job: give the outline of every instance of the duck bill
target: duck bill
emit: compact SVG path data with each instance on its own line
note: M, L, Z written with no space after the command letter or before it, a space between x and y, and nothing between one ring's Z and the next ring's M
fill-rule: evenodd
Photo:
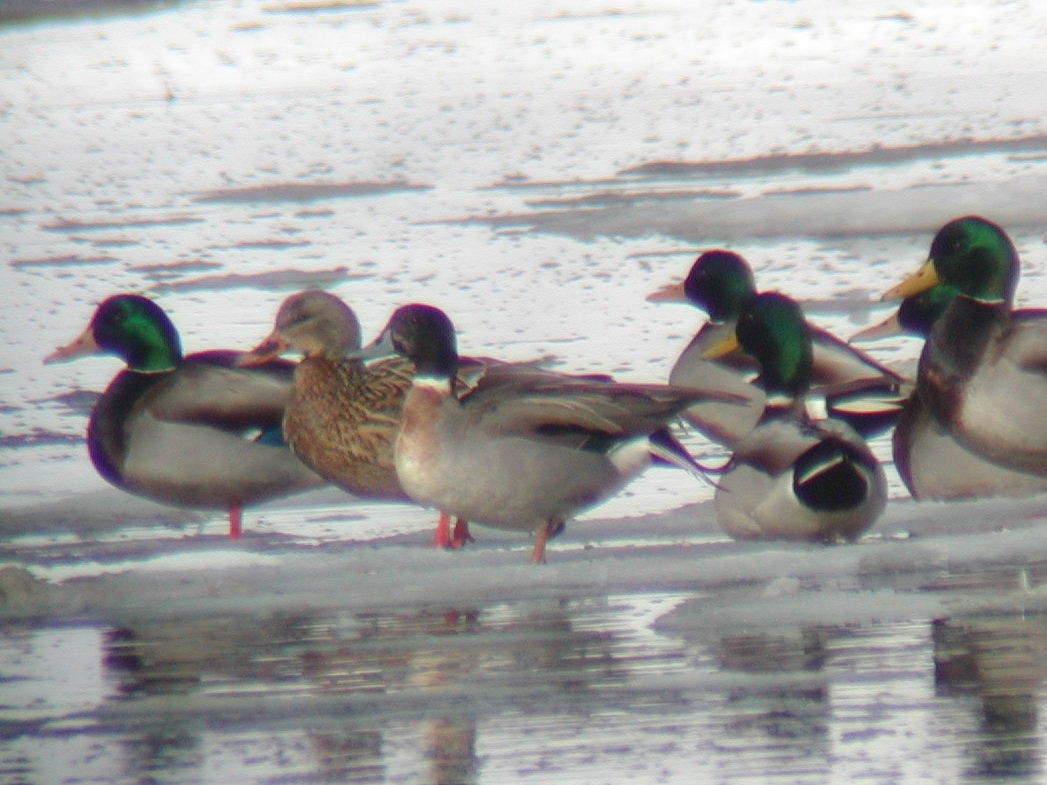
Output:
M392 337L387 329L381 334L370 344L358 350L346 354L345 358L349 360L370 360L383 358L399 354L393 343Z
M701 357L706 360L713 360L718 359L739 351L741 347L739 343L735 332L733 330L719 341L712 344L702 350Z
M661 288L647 295L646 299L648 302L663 303L689 303L688 299L685 294L683 282L677 282L662 286Z
M252 367L262 365L276 358L282 353L290 348L289 344L278 333L273 332L259 344L248 352L241 354L234 364L238 367Z
M927 290L940 283L939 278L932 259L928 259L917 271L913 273L900 283L887 291L881 296L881 301L896 300L915 295Z
M849 338L848 343L877 340L903 334L905 331L900 321L899 314L896 312L888 318L878 323L872 325L857 332Z
M79 357L103 353L94 337L92 328L88 326L79 336L69 343L59 347L44 358L43 364L49 364L66 361Z

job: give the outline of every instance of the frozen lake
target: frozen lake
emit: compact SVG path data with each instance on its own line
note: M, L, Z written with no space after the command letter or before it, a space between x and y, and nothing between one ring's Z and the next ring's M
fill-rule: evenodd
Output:
M730 542L714 525L710 489L675 471L654 469L555 539L545 568L530 568L523 538L478 527L476 545L456 554L426 549L434 516L411 506L360 503L331 488L246 511L244 539L227 542L221 517L156 506L109 488L89 464L82 437L92 398L119 369L114 358L43 367L40 359L81 330L99 299L122 289L153 295L178 324L186 350L255 345L285 295L321 285L350 302L370 335L401 302L423 300L445 307L458 325L462 350L513 359L544 357L563 370L609 372L626 381L661 381L699 323L696 312L644 302L646 293L684 274L699 250L726 245L751 260L760 286L796 295L812 319L844 337L887 313L875 298L924 259L937 226L972 211L1004 225L1024 258L1018 305L1047 305L1047 7L1042 3L765 1L603 3L569 0L525 3L236 0L110 6L71 0L46 18L24 17L41 3L0 3L0 336L0 783L328 783L934 783L1043 782L1047 717L1047 498L955 504L914 504L888 465L893 500L871 533L852 547ZM872 347L881 361L912 369L920 344L904 337ZM694 452L717 463L722 451L693 437Z

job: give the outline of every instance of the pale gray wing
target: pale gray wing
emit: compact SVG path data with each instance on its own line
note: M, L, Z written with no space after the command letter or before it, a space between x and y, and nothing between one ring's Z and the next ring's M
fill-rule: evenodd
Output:
M262 369L225 367L217 365L186 362L167 381L153 389L143 404L159 419L175 422L184 422L210 426L230 430L242 430L250 428L267 428L279 426L290 391L290 379L281 373L277 374Z
M551 382L528 378L515 385L507 383L486 388L482 385L463 401L473 420L490 433L553 434L574 431L611 436L625 436L652 432L662 427L683 408L694 402L722 397L721 393L660 385L612 384L579 380Z

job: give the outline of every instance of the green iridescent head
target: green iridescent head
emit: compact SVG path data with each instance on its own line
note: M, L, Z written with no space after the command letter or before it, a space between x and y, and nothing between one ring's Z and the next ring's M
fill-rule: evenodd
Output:
M181 360L182 354L179 337L175 328L161 307L147 298L138 295L122 294L109 297L99 305L92 318L89 329L100 351L117 355L122 358L133 371L159 371L174 368Z
M977 216L969 216L949 222L941 229L933 240L929 257L935 268L940 282L953 287L967 296L977 300L1012 302L1019 274L1020 263L1016 249L1008 236L999 226Z
M747 262L736 253L720 250L713 250L701 254L694 263L684 283L684 291L689 301L702 308L713 321L724 321L736 317L755 293L755 283L753 273Z
M761 381L768 394L779 393L795 398L806 392L810 383L812 364L812 345L811 334L800 306L790 298L774 291L755 295L741 313L736 327L737 340L743 350L759 362L762 370Z

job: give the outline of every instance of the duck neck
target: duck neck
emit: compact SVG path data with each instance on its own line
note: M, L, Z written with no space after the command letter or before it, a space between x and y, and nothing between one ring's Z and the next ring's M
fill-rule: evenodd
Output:
M173 370L177 367L181 360L182 356L178 347L165 342L154 342L136 346L128 350L125 356L125 360L129 369L139 373L161 373Z
M763 373L758 380L765 392L767 399L766 408L782 410L788 412L803 410L802 402L809 389L810 367L810 351L794 358L782 356L776 357L773 362L765 362Z
M962 391L966 382L981 364L993 340L1006 325L1009 308L1003 303L992 304L962 296L956 297L933 327L920 358L918 373L918 389L923 402L940 422L951 422L962 405Z
M402 462L414 465L425 458L419 458L439 451L438 426L444 405L452 398L449 378L416 373L404 399L395 451L398 470Z
M963 377L968 376L979 364L989 343L995 334L1007 322L1008 308L1004 302L987 302L960 295L954 299L940 319L933 326L929 340L930 352L940 359L941 363Z
M445 374L439 374L427 373L419 370L415 373L412 383L412 390L417 390L422 391L430 395L437 395L443 397L449 397L453 391L453 378Z
M413 386L430 390L449 397L453 393L455 380L457 374L458 358L455 348L452 344L448 346L437 345L430 346L428 351L423 354L411 358L415 366L413 381Z
M169 321L165 319L135 319L130 321L124 334L115 339L110 335L103 335L98 340L99 344L120 355L130 370L141 373L158 373L173 370L180 364L182 357L180 340L176 331Z

